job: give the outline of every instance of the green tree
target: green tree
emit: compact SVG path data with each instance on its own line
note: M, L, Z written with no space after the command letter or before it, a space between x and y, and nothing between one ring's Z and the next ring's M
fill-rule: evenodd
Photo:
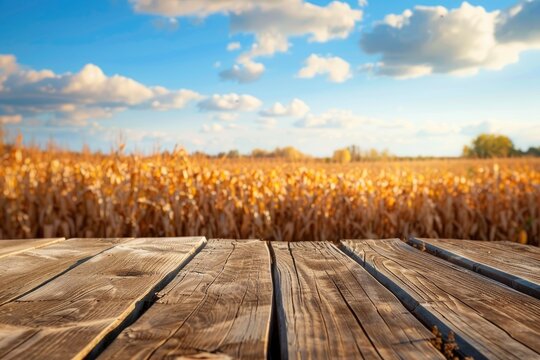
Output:
M508 157L516 153L516 150L512 141L509 137L503 135L489 134L482 134L474 138L470 146L465 146L463 150L463 156L466 157L486 158L501 157Z
M536 147L530 147L525 153L526 155L533 156L540 156L540 146Z

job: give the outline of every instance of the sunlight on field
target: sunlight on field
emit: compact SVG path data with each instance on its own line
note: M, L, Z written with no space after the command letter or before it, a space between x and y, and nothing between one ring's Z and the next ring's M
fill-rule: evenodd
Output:
M183 150L151 156L86 154L19 148L14 148L1 152L0 181L0 238L56 237L95 237L204 235L208 237L241 238L260 238L276 240L335 240L347 238L379 238L416 236L516 241L538 245L540 238L540 160L527 159L487 160L435 160L431 161L354 163L341 165L318 162L293 163L277 160L205 160L189 157Z

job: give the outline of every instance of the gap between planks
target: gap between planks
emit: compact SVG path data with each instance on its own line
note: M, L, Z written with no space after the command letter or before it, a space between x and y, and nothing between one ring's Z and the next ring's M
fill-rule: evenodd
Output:
M177 245L183 245L182 240L168 238L156 239L149 238L132 240L107 250L42 286L12 302L0 306L0 356L11 358L41 356L46 353L48 358L64 358L68 357L78 359L95 356L120 331L138 318L144 309L144 304L153 301L155 292L161 290L206 243L205 238L193 238L179 249ZM93 279L88 279L88 274L94 274Z
M101 357L105 359L218 358L223 359L236 358L259 359L268 357L273 290L271 275L271 261L268 248L264 242L257 240L209 240L205 247L158 295L159 299L134 324L123 330L115 340L106 348Z
M469 240L441 239L428 239L411 237L407 242L413 246L425 250L431 254L502 283L533 297L540 299L540 248L508 242L492 242Z
M96 337L94 341L89 343L84 350L79 353L76 358L86 357L93 358L97 356L103 351L105 351L104 355L107 355L110 348L109 343L113 344L119 339L118 335L122 333L132 325L137 324L143 318L145 313L156 305L156 298L153 296L154 292L159 291L168 287L175 281L179 273L182 271L183 267L191 265L193 257L201 251L205 247L206 241L204 241L188 258L184 260L184 264L179 267L162 278L162 280L138 300L133 301L133 306L128 308L112 323ZM287 315L283 312L284 305L282 289L279 285L279 281L280 277L279 272L280 267L275 255L271 244L267 242L268 257L271 262L271 286L272 292L269 318L274 320L267 320L267 327L264 338L268 341L272 341L273 346L279 344L278 352L286 358L296 356L289 356L295 352L289 348L287 329L283 330L282 325L288 322ZM301 260L304 264L297 264L297 260L293 255L294 248L301 247L301 243L286 243L296 274L296 280L299 284L306 281L313 281L317 282L318 275L314 271L314 267L310 265L306 268L311 272L315 279L310 279L306 276L301 277L298 272L299 267L306 266L305 262L312 262L314 259L302 255ZM338 259L342 253L338 248L328 243L322 243L325 245L319 245L315 244L314 248L321 252L320 246L324 246L322 252L329 251L332 255L328 260ZM69 268L64 272L44 284L40 285L18 297L25 297L40 289L51 281L80 265L78 262L73 267ZM338 289L342 286L348 287L347 281L341 282L343 280L335 278L330 281L318 279L324 284L330 285L333 283ZM361 323L361 319L355 314L355 308L358 304L354 305L346 304L349 312L345 311L350 316L354 317L357 322ZM325 297L329 296L330 292L323 291L318 293L319 301L325 302ZM336 297L337 301L343 301L347 304L347 297L354 294L345 295L341 293L340 297ZM409 350L403 354L409 354L413 358L419 354ZM387 290L370 275L371 280L385 290ZM386 351L392 351L383 347L382 353L378 350L379 357ZM354 264L354 261L347 256L342 255ZM364 253L364 257L360 259L361 263L366 261ZM413 343L415 347L420 346L415 340ZM280 341L276 343L275 334ZM334 306L327 302L325 306ZM374 346L373 340L370 338L370 343ZM331 276L326 270L326 277ZM405 315L413 316L407 311ZM330 355L337 355L333 351ZM265 346L268 351L268 342ZM338 334L342 329L338 328ZM40 301L51 301L49 300L37 300ZM433 358L438 356L432 354ZM125 276L130 276L127 272ZM2 318L0 309L0 319ZM332 253L336 250L336 254ZM300 289L300 296L302 290Z
M417 320L400 302L397 298L362 267L329 242L272 242L271 247L275 263L274 288L276 292L276 305L282 358L292 359L315 358L320 359L347 358L402 359L443 359L442 354L429 342L435 336Z
M363 266L402 301L404 305L428 326L437 326L446 337L450 331L454 333L462 354L471 355L476 359L491 358L495 359L526 358L535 359L540 358L540 347L536 341L540 332L540 302L536 299L518 292L502 284L439 258L413 248L398 239L387 240L347 240L341 242L343 249Z

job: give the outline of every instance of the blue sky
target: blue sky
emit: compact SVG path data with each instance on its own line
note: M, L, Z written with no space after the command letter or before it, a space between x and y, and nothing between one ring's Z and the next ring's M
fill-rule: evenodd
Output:
M10 133L22 132L26 141L45 143L50 139L77 150L85 143L95 149L108 150L121 136L131 149L171 148L178 143L192 151L200 150L211 153L233 149L247 152L253 149L292 145L313 155L329 155L335 149L354 144L364 148L386 148L399 155L458 155L464 145L480 132L507 133L519 147L540 146L540 0L528 1L386 1L220 0L198 0L0 1L0 121Z

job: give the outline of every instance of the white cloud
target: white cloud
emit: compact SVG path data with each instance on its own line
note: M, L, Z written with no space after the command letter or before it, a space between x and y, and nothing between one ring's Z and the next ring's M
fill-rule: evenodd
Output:
M184 89L173 91L168 90L162 87L154 87L153 90L154 94L150 102L151 108L157 110L165 110L180 109L185 107L191 101L200 99L202 96L196 92L189 90Z
M308 113L310 109L308 105L300 99L294 98L288 105L284 105L278 102L268 109L261 111L260 115L264 117L283 117L287 116L294 117L303 117Z
M219 73L220 77L224 80L229 80L236 81L240 83L248 83L253 82L257 80L264 74L265 68L263 64L251 61L252 60L245 60L241 62L236 64L230 69L225 70Z
M350 66L348 62L339 57L322 57L312 53L305 61L305 66L301 68L297 75L301 78L312 78L318 75L327 75L329 81L340 83L345 81L352 77Z
M245 112L249 111L253 111L260 107L262 103L259 99L253 96L245 94L241 95L234 93L228 94L215 94L212 96L199 102L198 106L201 110L212 111L241 111Z
M3 83L7 80L9 76L16 72L18 68L16 57L12 55L4 55L0 54L0 91L4 90L3 89Z
M323 42L337 38L346 38L354 29L355 24L362 19L362 11L352 8L346 2L334 1L325 6L320 6L301 0L274 0L268 1L250 0L130 0L136 12L151 14L168 17L178 17L193 16L204 18L213 14L231 15L231 28L233 32L246 32L256 34L281 34L287 36L297 36L310 35L309 41Z
M107 77L100 68L92 64L84 65L81 71L73 75L65 75L63 83L58 87L52 86L48 89L52 92L57 92L65 94L72 97L76 97L93 102L108 102L126 105L132 105L144 102L153 97L153 94L151 89L131 79L117 75L111 77Z
M210 15L218 13L234 13L248 10L254 7L257 1L252 0L165 0L130 0L137 12L174 17L189 16L195 16L203 18ZM283 2L287 0L278 0L275 2Z
M375 73L400 78L411 78L436 73L445 73L463 76L476 74L480 69L498 70L510 64L518 62L520 53L526 50L540 48L540 0L524 1L507 11L486 11L482 6L473 6L465 2L458 8L449 10L441 6L432 7L418 6L399 15L393 14L386 16L384 20L376 24L371 32L364 34L361 40L361 47L369 54L380 54L380 62L368 65Z
M22 118L22 116L17 114L18 115L0 115L0 124L4 124L2 125L9 124L15 124L21 122Z
M358 4L360 7L364 7L368 6L368 0L358 0Z
M53 120L63 124L85 125L89 119L97 119L106 118L117 112L132 108L138 108L160 110L179 109L184 107L191 101L201 98L199 94L190 90L169 90L160 86L150 87L142 84L132 79L119 75L107 76L97 65L87 64L77 73L56 74L49 70L38 71L20 66L13 55L0 55L0 112L16 112L24 116L28 114L48 114L53 115Z
M241 44L238 42L232 42L227 45L227 51L233 51L241 49Z
M279 32L270 32L268 33L264 33L256 34L256 41L249 50L241 54L237 59L237 63L243 63L249 61L257 57L266 56L270 56L276 53L280 52L284 52L288 51L290 44L289 44L287 36Z
M342 39L348 37L355 28L356 23L362 19L362 11L351 7L344 1L333 1L323 7L301 0L272 0L268 1L248 0L139 0L130 0L137 12L170 17L194 16L204 18L213 14L221 14L230 16L231 20L230 25L232 33L249 33L255 35L255 41L249 49L238 57L236 67L222 74L222 79L244 82L254 81L260 77L264 71L264 67L259 67L258 77L245 75L254 72L247 69L249 63L254 63L254 58L262 56L270 56L276 53L288 51L290 46L288 38L306 36L310 42L325 42L335 39Z
M356 115L350 110L332 109L319 115L310 114L295 123L295 127L306 128L350 128L365 124L372 124L373 122L368 118Z
M362 12L351 8L346 2L334 1L325 6L319 6L308 2L297 0L289 0L285 1L254 2L260 5L247 11L239 12L232 15L231 26L233 32L247 32L257 34L280 34L284 36L309 36L309 41L316 42L324 42L334 39L342 39L347 37L354 29L356 23L362 19Z

